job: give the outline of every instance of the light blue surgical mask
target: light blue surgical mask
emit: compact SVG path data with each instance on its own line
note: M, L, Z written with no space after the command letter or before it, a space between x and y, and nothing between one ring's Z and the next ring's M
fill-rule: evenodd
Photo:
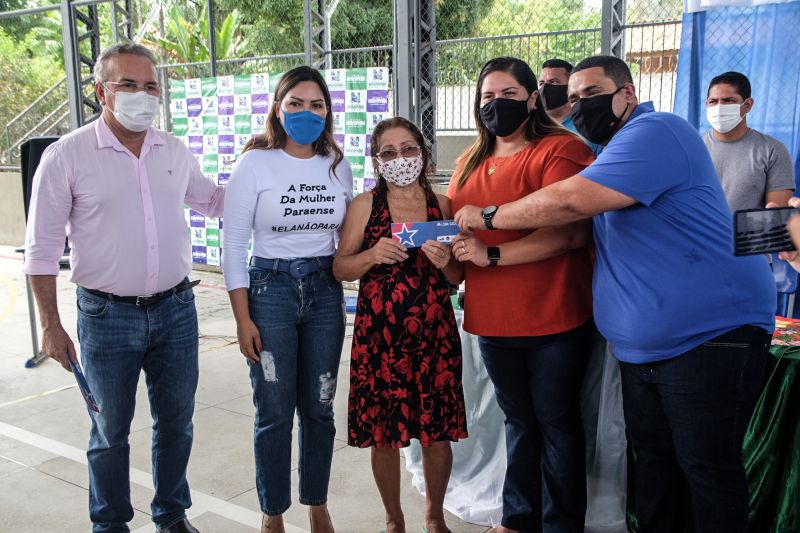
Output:
M283 124L284 128L291 139L297 143L303 145L313 144L323 133L325 126L325 118L310 111L300 111L292 113L283 112L284 119Z

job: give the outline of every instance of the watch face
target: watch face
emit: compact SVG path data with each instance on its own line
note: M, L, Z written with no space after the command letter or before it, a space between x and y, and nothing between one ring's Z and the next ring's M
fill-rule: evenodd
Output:
M500 258L500 251L499 247L488 247L487 250L487 255L490 260L499 260Z
M485 207L482 211L482 214L484 217L491 216L494 214L497 209L497 206L493 205Z

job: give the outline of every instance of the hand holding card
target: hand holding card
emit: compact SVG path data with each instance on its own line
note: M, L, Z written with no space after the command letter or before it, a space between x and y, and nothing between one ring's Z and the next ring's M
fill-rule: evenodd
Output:
M440 220L438 221L417 222L403 223L393 223L391 226L392 238L409 248L419 247L426 241L431 240L450 245L451 239L461 231L453 220Z
M442 243L435 241L426 241L420 248L422 252L426 255L429 261L438 269L442 270L448 265L451 259L451 247L449 243Z

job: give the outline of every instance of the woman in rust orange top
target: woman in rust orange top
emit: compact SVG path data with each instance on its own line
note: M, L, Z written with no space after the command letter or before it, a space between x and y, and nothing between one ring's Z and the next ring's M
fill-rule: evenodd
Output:
M592 259L589 221L566 226L528 231L479 230L456 237L451 252L463 264L466 284L464 330L479 336L482 357L496 391L497 400L505 415L507 463L503 493L503 519L498 531L583 532L586 505L585 442L579 406L579 393L591 348L594 330L591 295ZM496 58L485 64L478 79L474 110L479 138L459 159L448 193L454 213L464 205L500 205L517 199L577 173L592 162L592 152L580 138L553 122L546 114L533 72L525 62L514 58ZM493 209L487 206L483 214L489 228Z

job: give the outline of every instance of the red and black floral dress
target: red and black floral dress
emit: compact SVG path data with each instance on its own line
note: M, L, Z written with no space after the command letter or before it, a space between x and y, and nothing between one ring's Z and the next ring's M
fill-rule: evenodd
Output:
M413 437L419 439L422 446L428 446L437 441L457 441L467 436L462 380L462 359L460 339L445 277L418 248L408 248L408 259L401 263L373 266L361 279L355 319L351 360L348 420L349 445L359 447L407 447ZM391 219L385 191L373 193L372 211L364 235L363 250L373 247L381 237L391 237ZM428 192L427 205L428 220L441 220L442 216L436 196Z

